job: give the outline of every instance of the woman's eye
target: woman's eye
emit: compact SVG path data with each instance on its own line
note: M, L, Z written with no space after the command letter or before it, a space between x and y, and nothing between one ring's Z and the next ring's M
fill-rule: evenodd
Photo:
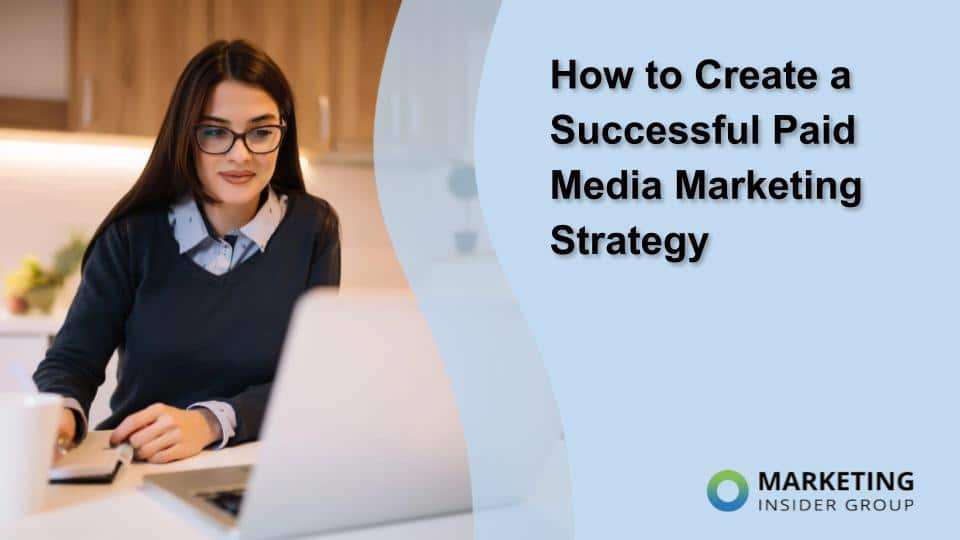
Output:
M226 137L227 131L222 128L210 127L208 128L203 128L201 131L201 136L205 138L215 138Z
M254 138L265 139L269 138L273 135L273 130L266 128L258 129L253 130L252 135Z

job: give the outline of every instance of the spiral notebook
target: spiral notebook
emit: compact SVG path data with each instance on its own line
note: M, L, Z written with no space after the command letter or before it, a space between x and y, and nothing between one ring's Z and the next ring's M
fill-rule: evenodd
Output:
M94 431L89 433L85 440L78 446L56 460L49 472L49 483L111 483L121 468L130 464L134 453L132 447L128 444L122 444L114 447L109 444L110 431Z

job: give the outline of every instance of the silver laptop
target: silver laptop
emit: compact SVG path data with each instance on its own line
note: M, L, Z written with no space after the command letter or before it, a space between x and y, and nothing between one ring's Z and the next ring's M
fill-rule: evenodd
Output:
M334 531L471 510L471 494L465 444L451 386L426 323L411 295L343 295L315 289L303 296L296 307L286 339L254 467L226 467L146 476L145 487L190 506L205 518L241 538L262 539Z

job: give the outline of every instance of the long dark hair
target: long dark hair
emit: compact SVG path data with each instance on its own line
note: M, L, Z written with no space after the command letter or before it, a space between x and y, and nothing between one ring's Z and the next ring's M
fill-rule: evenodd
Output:
M204 191L195 167L193 127L200 119L207 99L216 85L227 79L262 87L277 103L281 118L287 127L270 184L285 192L306 192L299 157L297 138L297 126L291 87L276 63L262 50L243 40L226 41L220 40L210 44L192 58L179 77L147 164L130 190L120 198L97 228L82 259L84 266L96 240L112 222L139 210L166 207L190 193L199 201L214 203L218 201Z

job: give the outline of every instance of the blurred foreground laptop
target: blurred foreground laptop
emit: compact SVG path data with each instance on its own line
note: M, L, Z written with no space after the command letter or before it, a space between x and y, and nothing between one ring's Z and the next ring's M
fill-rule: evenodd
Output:
M411 295L343 295L314 289L303 296L296 307L286 338L257 454L257 465L198 470L146 476L143 484L148 491L189 506L241 539L273 538L342 530L471 510L471 494L465 444L451 387L427 325Z

